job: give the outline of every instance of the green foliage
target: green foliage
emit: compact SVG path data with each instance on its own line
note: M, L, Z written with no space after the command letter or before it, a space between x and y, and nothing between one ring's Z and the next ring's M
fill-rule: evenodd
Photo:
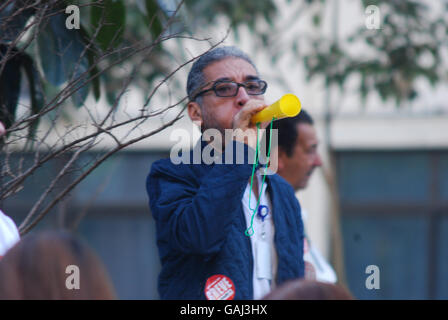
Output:
M260 0L256 1L246 0L228 0L208 1L186 0L185 4L187 8L191 13L195 20L193 23L202 24L202 26L213 25L220 16L221 15L228 17L235 32L238 26L243 25L247 25L252 32L257 32L257 19L264 19L268 24L272 25L275 16L277 12L277 6L273 0Z
M120 44L122 39L126 21L126 8L124 2L121 0L103 0L103 4L92 6L90 15L91 19L92 31L96 31L97 27L99 30L96 41L103 50L107 50L115 47Z
M86 55L82 56L85 45L80 33L75 29L68 30L65 26L65 16L61 14L55 14L49 18L48 23L42 26L38 39L39 56L43 69L46 80L52 84L58 86L65 82L76 74L78 75L88 67L88 59ZM74 69L78 66L78 70Z
M31 114L37 114L43 107L45 95L50 95L51 88L60 88L70 83L71 98L75 106L81 107L91 90L97 101L101 95L101 79L108 77L119 82L113 75L114 70L113 66L107 71L101 69L98 63L100 56L108 52L105 65L112 65L120 56L109 53L114 49L118 49L122 43L129 44L125 38L127 11L123 0L104 0L91 6L90 1L81 0L48 2L44 1L38 4L17 0L0 9L0 29L1 61L4 65L0 75L1 82L0 93L0 119L8 129L14 123L21 83L21 74L20 70L24 70L30 85ZM147 23L146 31L149 28L154 39L163 31L163 23L159 18L151 20L153 16L157 16L157 1L146 1L149 14L136 10L135 6L131 6L131 13ZM71 4L81 6L81 29L68 29L65 24L68 16L64 9ZM37 14L42 15L42 21L31 29L36 35L30 46L22 39L26 25L30 18ZM131 23L129 34L133 34L137 28L141 29L145 24L136 25ZM30 125L30 134L33 134L38 122L38 117ZM42 76L35 68L38 63L42 68ZM35 47L34 42L38 45L36 51L29 49ZM44 94L40 88L49 91ZM140 31L143 39L144 32Z
M0 103L1 107L0 120L5 126L7 129L13 122L18 100L20 92L21 78L21 57L17 54L17 50L13 50L12 52L15 53L14 57L7 61L5 65L2 73L0 77ZM1 49L1 56L6 55L8 48L2 44Z
M26 1L17 0L0 10L0 40L2 58L8 50L21 53L1 60L0 116L7 128L12 125L20 91L21 76L19 70L24 70L30 85L31 111L33 115L42 108L44 95L37 84L43 83L44 90L51 87L60 88L74 79L71 98L75 106L81 107L90 91L97 100L101 97L102 83L108 101L112 105L123 81L121 66L112 65L128 52L124 48L130 47L143 39L153 41L161 35L183 32L194 34L196 30L215 24L219 17L227 16L235 32L242 25L247 26L268 50L273 39L278 36L273 28L267 30L258 22L265 21L272 27L277 13L277 3L273 0L224 0L208 1L186 0L175 18L172 16L181 0L136 0L140 6L121 0L103 0L93 6L89 0L58 1L54 2L44 1L30 7L25 6ZM364 100L372 92L377 92L384 100L393 99L397 102L414 99L417 95L415 80L422 77L434 86L447 73L440 69L441 51L447 44L448 29L442 12L439 18L430 18L426 7L421 2L410 0L397 1L375 0L361 0L362 6L377 5L381 11L381 30L369 30L362 26L339 44L324 38L311 40L312 50L305 56L297 38L290 42L290 48L282 48L282 52L290 51L303 61L308 72L308 78L323 77L327 85L337 85L342 91L347 79L356 74L360 76L359 91ZM161 76L167 75L171 70L172 54L164 49L163 44L158 44L153 47L150 55L143 62L132 58L128 61L130 66L140 66L133 70L137 85L146 88ZM12 43L23 31L31 17L45 7L45 15L37 33L37 54L26 47L24 41ZM65 29L65 7L71 3L81 6L81 29ZM302 0L304 11L316 5L321 11L313 11L312 22L318 28L321 24L325 5L331 2L323 0ZM349 45L355 45L361 42L368 46L374 58L366 60L365 55L353 56L344 49ZM282 53L272 52L272 62L276 63ZM35 65L41 65L43 74L39 76Z
M235 0L201 1L186 0L182 12L176 17L172 17L181 0L140 0L139 6L120 0L101 0L93 3L87 0L73 0L45 1L31 4L23 0L15 0L0 10L1 41L6 51L18 37L22 37L27 23L34 16L42 16L42 22L33 29L36 35L37 51L26 50L28 55L21 55L20 61L9 56L1 75L4 82L1 90L2 118L8 128L13 124L15 116L15 110L20 92L20 83L21 79L18 65L25 68L27 77L30 83L31 113L36 114L42 107L44 95L37 87L38 82L45 91L51 88L61 88L70 84L71 98L75 106L82 107L90 91L98 101L101 95L101 83L105 86L107 102L112 105L123 81L121 66L112 65L127 53L126 49L143 39L156 40L160 35L187 31L193 34L195 29L216 23L218 17L224 15L228 17L235 31L240 25L248 25L250 29L257 32L257 20L265 20L271 25L277 9L273 0L247 1ZM156 44L145 61L137 61L131 57L128 65L141 65L133 70L137 84L146 88L156 79L170 72L171 53L164 50L163 44ZM65 7L73 4L81 7L81 29L67 29L65 23L68 16L65 12ZM21 51L26 42L18 41L14 50ZM43 72L41 76L36 70L35 65L40 65ZM267 35L259 33L266 41ZM171 22L170 29L166 29L169 21ZM192 28L186 30L186 25ZM36 47L33 42L31 48ZM99 64L98 60L105 61Z
M16 112L18 100L21 89L21 71L24 70L27 78L30 89L31 105L31 110L33 114L37 114L42 109L44 101L42 91L38 84L39 78L37 70L31 57L25 53L21 52L16 48L12 48L9 54L14 57L6 61L3 71L0 76L0 121L8 128L13 124ZM38 118L30 124L29 131L29 137L35 136L34 135L38 121ZM0 61L8 52L8 46L0 43Z
M26 23L29 19L35 12L35 10L33 7L27 8L18 12L18 8L22 7L22 1L16 1L10 3L0 11L0 20L2 24L2 33L0 41L1 43L5 43L13 41L23 30ZM3 3L0 5L3 6Z
M157 38L163 31L163 25L159 16L161 10L160 9L158 4L156 0L145 0L145 3L147 15L147 24L150 29L151 34L153 38Z
M423 4L412 0L395 1L375 0L362 0L363 6L376 5L380 8L381 30L370 30L362 26L346 39L342 39L340 43L355 44L362 42L367 45L371 54L374 58L366 59L367 53L363 52L362 56L353 56L340 45L328 39L317 39L314 44L314 50L304 57L305 66L308 71L308 78L319 77L324 77L327 85L336 85L342 90L344 83L351 75L359 74L361 78L358 89L364 102L370 92L377 92L383 100L394 99L398 107L403 101L414 100L417 96L415 85L417 78L424 78L433 86L443 78L443 71L440 67L441 63L441 52L447 46L446 37L448 29L442 15L437 19L430 18L427 7Z
M22 66L24 70L27 77L30 90L31 106L31 114L38 114L42 109L44 105L44 99L42 89L38 82L39 82L39 75L37 70L32 59L29 55L24 54L22 60ZM29 130L28 139L30 140L34 138L39 121L41 117L37 117L36 119L31 122L29 126Z

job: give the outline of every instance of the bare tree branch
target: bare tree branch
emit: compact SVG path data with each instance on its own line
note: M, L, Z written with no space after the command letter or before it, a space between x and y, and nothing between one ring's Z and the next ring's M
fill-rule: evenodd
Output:
M186 36L179 32L168 32L182 4L181 2L164 25L162 32L152 40L141 39L116 47L101 51L97 44L97 38L105 21L101 18L101 22L93 31L89 39L84 39L84 46L72 65L65 65L63 72L68 73L65 83L52 91L44 91L43 104L41 108L32 112L30 106L21 101L17 108L21 110L6 131L7 136L2 137L0 177L0 201L22 191L29 178L56 160L62 166L53 176L49 176L49 181L29 210L19 229L21 234L25 234L37 224L81 182L87 177L100 165L114 154L171 126L184 116L186 97L169 88L169 99L161 106L156 108L150 105L160 93L163 86L174 80L177 73L202 55L197 55L168 67L162 79L143 98L142 105L123 109L121 106L126 95L139 79L140 71L159 52L155 49L162 47L164 43L175 39L202 42L211 40ZM27 54L36 59L39 57L28 52L28 48L37 41L45 25L51 17L65 13L58 7L56 11L54 6L59 1L24 1L24 6L14 11L12 17L18 17L28 9L35 10L34 15L7 45L6 53L2 55L0 62L0 76L9 61L15 56ZM74 95L87 88L95 81L106 76L114 78L117 70L124 74L119 77L120 84L110 108L105 108L104 103L96 103L89 99L85 100L80 108L76 109L71 106L70 100ZM98 157L87 164L77 167L82 154L103 148ZM171 117L169 121L153 126L149 132L144 126L152 119L168 115ZM30 126L39 120L40 124L34 136L30 137L28 133ZM0 13L14 1L9 0L0 5ZM207 52L223 42L228 34L219 41L211 45ZM9 19L0 22L0 31L8 26ZM64 177L69 177L69 182L61 186L61 182ZM81 65L88 56L89 64L87 68ZM64 52L53 52L62 59ZM109 142L106 151L104 141L112 141L112 148ZM86 5L100 5L100 0Z

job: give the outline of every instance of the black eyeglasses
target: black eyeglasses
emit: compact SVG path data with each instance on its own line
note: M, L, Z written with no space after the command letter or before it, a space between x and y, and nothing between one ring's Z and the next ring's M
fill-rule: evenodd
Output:
M238 83L233 81L228 81L222 80L215 82L211 88L203 90L194 95L192 101L193 101L199 96L209 91L214 91L215 95L219 97L232 97L236 96L240 87L244 87L249 95L260 95L264 94L267 88L267 82L259 79L255 79L253 80L249 80L242 83Z

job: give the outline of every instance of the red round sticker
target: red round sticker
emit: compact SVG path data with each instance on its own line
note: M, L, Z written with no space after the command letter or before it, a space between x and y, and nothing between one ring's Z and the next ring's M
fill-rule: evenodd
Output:
M219 275L214 275L207 279L205 286L205 290L204 290L207 300L233 300L235 295L235 287L231 279L223 275L217 274Z

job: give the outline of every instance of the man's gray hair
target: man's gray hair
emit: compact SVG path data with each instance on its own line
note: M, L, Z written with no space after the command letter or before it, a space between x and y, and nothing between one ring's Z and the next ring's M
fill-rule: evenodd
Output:
M248 55L235 46L225 46L216 48L206 53L199 58L193 65L188 75L187 84L187 93L190 101L193 101L193 94L199 91L199 89L205 85L205 77L203 71L207 66L215 62L223 60L227 58L239 58L244 60L251 64L254 67L258 75L258 71L255 65Z

